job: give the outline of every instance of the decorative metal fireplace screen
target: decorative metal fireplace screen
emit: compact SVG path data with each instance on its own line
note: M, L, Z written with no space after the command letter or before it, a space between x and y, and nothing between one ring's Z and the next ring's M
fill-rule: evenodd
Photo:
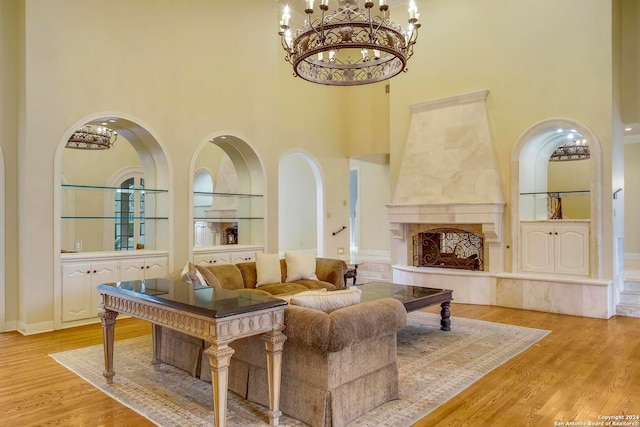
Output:
M463 230L450 228L438 228L428 230L413 236L413 266L432 267L451 268L484 271L483 237Z

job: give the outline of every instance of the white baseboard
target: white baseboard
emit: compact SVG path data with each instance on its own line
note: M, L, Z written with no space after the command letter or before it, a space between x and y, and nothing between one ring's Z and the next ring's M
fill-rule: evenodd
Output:
M23 322L19 321L17 326L17 331L26 336L27 335L40 334L38 333L50 332L54 330L54 321L43 322L34 324L26 324Z

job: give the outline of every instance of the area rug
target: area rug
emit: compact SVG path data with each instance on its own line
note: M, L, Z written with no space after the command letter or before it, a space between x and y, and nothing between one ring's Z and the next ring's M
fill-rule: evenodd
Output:
M350 423L349 426L409 426L420 419L494 369L542 339L549 331L460 318L452 318L452 330L448 332L439 331L440 316L431 313L413 312L408 314L408 324L398 335L398 361L400 381L400 399L385 403ZM50 355L55 360L110 396L139 413L159 426L189 426L214 425L212 410L212 391L210 383L195 379L180 370L164 364L155 370L150 364L152 345L150 336L115 341L114 367L116 374L112 385L107 385L102 375L104 364L102 344ZM267 426L266 408L246 401L229 391L227 424L234 427L255 426ZM302 422L283 415L280 420L282 426L305 426Z

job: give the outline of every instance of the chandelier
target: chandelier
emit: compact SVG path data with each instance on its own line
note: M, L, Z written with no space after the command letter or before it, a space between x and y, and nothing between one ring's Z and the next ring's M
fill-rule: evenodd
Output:
M561 145L553 152L549 160L550 161L561 161L584 160L590 158L590 151L586 139L581 139L568 142Z
M66 143L66 148L93 150L103 150L111 148L117 138L117 132L105 127L87 124L75 131ZM111 141L114 134L115 134L115 138Z
M313 19L314 9L312 0L306 0L306 10L307 18L302 28L293 33L288 25L292 14L289 7L285 6L280 23L281 42L286 54L285 59L293 65L294 75L314 83L337 86L348 86L370 84L388 79L406 70L407 61L413 54L413 48L416 42L420 25L416 4L410 0L408 26L405 30L390 19L387 0L379 0L379 14L371 13L375 2L365 1L362 9L358 0L339 0L337 10L328 14L328 0L321 0L319 5L320 17Z

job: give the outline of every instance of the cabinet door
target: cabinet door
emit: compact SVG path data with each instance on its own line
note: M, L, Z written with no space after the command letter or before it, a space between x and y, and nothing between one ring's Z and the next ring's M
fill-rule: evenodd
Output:
M556 259L555 272L560 274L589 275L589 233L587 224L565 224L554 226L554 232Z
M62 265L62 322L86 319L92 316L91 305L92 301L91 286L91 272L92 267L90 263L71 263Z
M145 266L143 257L138 259L124 260L120 260L120 264L119 281L125 281L140 280L144 279Z
M256 257L254 252L235 252L231 254L231 262L234 264L238 263L245 262L255 261Z
M117 271L118 263L115 261L106 261L102 262L96 262L92 263L91 276L91 282L90 284L92 300L91 305L91 317L96 317L98 312L99 298L99 294L97 291L97 285L104 283L112 283L117 281L118 276Z
M194 254L193 259L193 264L195 265L204 266L208 266L212 265L212 256L209 252L205 254Z
M550 273L554 273L554 231L552 225L542 224L521 224L522 251L522 271L531 272Z
M145 279L166 277L168 273L167 271L168 265L168 261L166 257L153 257L149 258L146 258L144 265L145 266L144 277Z

